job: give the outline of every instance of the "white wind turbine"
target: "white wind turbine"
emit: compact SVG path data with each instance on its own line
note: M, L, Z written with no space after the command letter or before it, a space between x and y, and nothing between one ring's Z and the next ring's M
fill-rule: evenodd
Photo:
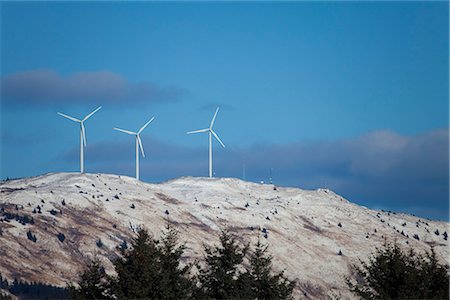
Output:
M95 113L103 107L99 106L98 108L93 111L84 118L81 120L75 118L59 112L56 114L58 114L66 118L79 123L80 125L80 173L84 173L84 148L86 145L86 133L84 125L84 122L89 118Z
M138 132L133 132L126 130L118 128L112 128L115 130L135 136L136 150L136 179L140 180L139 179L139 147L143 157L145 157L145 155L142 143L140 136L140 133L156 118L152 117L151 119L140 128Z
M212 130L215 120L215 119L219 110L219 106L216 110L214 115L211 121L210 126L209 128L198 130L187 132L187 134L199 133L204 132L208 132L209 134L209 177L211 178L213 174L212 165L212 134L216 138L221 145L225 148L225 146L216 133Z

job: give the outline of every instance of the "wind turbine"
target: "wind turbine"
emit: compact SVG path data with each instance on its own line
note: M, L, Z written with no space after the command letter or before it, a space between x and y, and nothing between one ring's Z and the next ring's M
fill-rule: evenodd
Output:
M140 133L156 118L152 117L151 119L140 128L138 132L133 132L126 130L118 128L112 128L115 130L135 136L136 150L136 179L140 180L139 179L139 147L143 157L145 158L145 155L142 143L140 136Z
M81 120L75 118L59 112L56 114L58 114L68 119L79 123L80 125L80 173L84 173L84 148L86 145L86 133L84 125L84 122L88 119L99 110L103 107L99 106L98 108L93 111Z
M216 133L212 130L215 120L215 119L219 110L218 106L213 117L211 121L210 126L209 128L198 130L187 132L187 134L191 134L204 132L208 132L209 134L209 177L211 178L213 173L212 168L212 134L216 138L219 143L225 148L225 146Z

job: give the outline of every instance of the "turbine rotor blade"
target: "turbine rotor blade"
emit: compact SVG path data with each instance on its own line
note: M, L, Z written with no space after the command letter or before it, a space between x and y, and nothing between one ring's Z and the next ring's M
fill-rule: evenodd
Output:
M66 118L76 122L81 122L81 120L75 118L59 112L56 114L58 114Z
M86 135L85 128L83 122L80 122L82 135L83 141L84 146L86 146L87 142L86 141Z
M138 141L139 147L141 151L142 156L145 158L145 155L141 139L140 138L139 134L137 134L136 137Z
M213 117L211 121L210 128L210 130L213 126L215 121L215 119L219 110L219 108L218 106Z
M125 133L132 135L136 135L137 133L122 129L118 128L113 128L113 130L115 130Z
M85 121L89 118L99 110L103 107L101 106L99 106L99 107L85 117L82 121Z
M211 131L214 136L225 149L225 145L224 144L220 139L216 133L212 130Z
M198 130L187 132L187 134L191 134L196 133L206 132L210 130L209 128L205 129Z
M140 134L155 118L156 117L152 117L146 124L141 127L137 133Z

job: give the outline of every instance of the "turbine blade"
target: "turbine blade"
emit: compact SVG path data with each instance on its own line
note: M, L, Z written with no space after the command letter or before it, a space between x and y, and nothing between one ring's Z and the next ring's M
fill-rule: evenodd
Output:
M142 142L139 135L136 135L138 142L141 152L142 156L145 157L145 155L143 147Z
M87 142L86 141L86 135L85 128L83 122L81 122L80 125L81 125L81 129L83 141L84 146L86 146Z
M137 133L126 130L125 130L118 128L113 128L113 130L115 130L129 134L134 135L138 134Z
M225 148L225 145L224 144L220 139L216 133L212 130L211 131L212 133L222 146Z
M210 130L209 128L205 129L198 130L187 132L187 134L191 134L195 133L206 132Z
M217 114L219 110L219 108L218 106L213 117L210 125L210 129L213 127Z
M143 125L137 133L140 134L155 118L156 117L153 117L144 125Z
M82 121L75 118L59 112L56 114L58 114L66 118L76 122L80 122Z
M85 121L89 118L99 110L103 107L101 106L99 106L99 107L85 117L82 121Z

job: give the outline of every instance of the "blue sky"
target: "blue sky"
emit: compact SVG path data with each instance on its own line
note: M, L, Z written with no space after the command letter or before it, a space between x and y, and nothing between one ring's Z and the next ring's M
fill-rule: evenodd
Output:
M134 175L134 145L131 138L112 130L115 126L135 131L153 115L157 118L143 133L143 143L148 156L141 161L141 178L146 181L160 181L183 175L207 176L207 135L187 136L186 131L207 127L216 106L221 106L215 128L227 147L214 143L215 172L217 176L241 177L244 163L248 181L268 180L271 167L276 184L309 188L328 187L357 203L371 207L398 210L433 218L448 219L448 98L449 94L448 59L448 2L432 2L161 2L65 2L1 2L1 177L24 177L50 172L78 170L78 133L76 125L56 115L58 110L80 118L102 104L103 109L87 122L86 171Z

